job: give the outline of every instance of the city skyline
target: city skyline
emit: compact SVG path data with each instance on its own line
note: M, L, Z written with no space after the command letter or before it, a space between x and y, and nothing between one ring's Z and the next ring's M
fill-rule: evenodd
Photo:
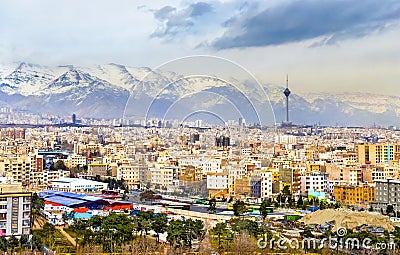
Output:
M134 66L147 66L154 68L174 59L191 55L211 55L229 59L245 67L263 83L279 85L284 85L286 73L290 74L292 90L296 92L370 92L390 95L396 89L400 54L397 44L399 37L399 4L395 1L365 1L361 4L357 1L268 1L245 2L241 1L205 1L193 3L185 1L170 1L168 5L161 1L135 1L120 1L117 5L107 1L56 1L41 1L33 3L28 1L3 1L0 5L0 29L3 34L0 44L1 63L23 61L48 65L61 65L65 64L84 65L100 64L113 62Z

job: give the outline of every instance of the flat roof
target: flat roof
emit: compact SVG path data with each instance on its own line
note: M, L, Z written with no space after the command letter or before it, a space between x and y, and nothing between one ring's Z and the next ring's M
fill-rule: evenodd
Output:
M46 190L39 193L39 196L44 198L45 200L67 206L72 206L86 203L91 202L105 201L104 198L86 195L84 194L75 193L71 192L67 192L52 190Z

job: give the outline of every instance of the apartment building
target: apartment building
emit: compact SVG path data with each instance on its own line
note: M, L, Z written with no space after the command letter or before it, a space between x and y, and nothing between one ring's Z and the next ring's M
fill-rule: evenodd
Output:
M31 198L32 194L24 191L21 183L4 183L4 178L0 184L0 236L8 236L15 235L13 236L27 235L31 234Z
M117 169L117 180L124 180L125 184L128 185L128 186L130 190L135 189L139 189L140 187L140 177L139 179L140 172L139 165L119 165Z
M28 156L26 155L20 157L4 158L0 159L0 174L4 176L11 176L15 182L25 182L29 181L29 174L31 170L31 162Z
M375 184L364 183L357 185L351 185L347 184L334 186L334 195L335 201L344 204L356 205L361 206L367 206L372 203L376 201Z
M327 190L327 183L328 175L325 173L307 173L307 174L300 176L300 194L304 196L308 195L308 190L311 189L315 191L316 192L326 192Z
M209 172L211 173L207 173L207 188L209 193L209 197L216 197L217 195L221 195L221 194L226 196L228 193L228 185L229 177L227 172L219 173L213 173Z
M109 170L108 164L89 164L88 167L88 175L97 176L107 176L111 174Z
M363 165L368 164L376 165L379 163L388 163L392 161L400 159L400 144L386 143L368 143L366 144L360 144L356 145L358 162Z
M261 170L261 187L260 196L262 199L271 198L273 195L273 187L274 177L274 173L273 171L269 171L265 169L263 170Z
M149 169L151 173L151 185L157 186L161 188L166 188L179 185L179 169L177 166L173 165L168 165L160 162L156 162L153 167L149 167Z
M86 156L84 156L77 154L72 154L67 161L69 167L73 168L74 167L84 167L82 166L87 165L87 160Z
M60 169L56 170L46 170L42 172L42 184L46 184L51 182L53 180L61 178L70 177L70 172L69 170L65 170Z
M386 180L377 180L375 181L376 187L376 201L373 205L374 208L381 209L385 210L388 204L392 205L395 209L395 211L400 211L400 181L398 180L388 179Z

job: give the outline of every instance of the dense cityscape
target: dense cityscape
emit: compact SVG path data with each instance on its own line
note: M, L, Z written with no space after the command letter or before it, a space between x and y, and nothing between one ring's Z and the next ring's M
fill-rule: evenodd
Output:
M139 254L138 246L143 245L155 252L201 252L205 254L235 252L281 253L298 248L292 240L298 240L302 252L354 252L349 243L301 245L301 238L320 238L329 235L345 238L369 238L368 246L358 245L356 251L394 252L398 243L400 203L396 198L399 188L400 132L393 128L297 126L287 122L277 126L258 128L247 126L244 119L232 120L224 126L209 124L197 120L192 123L182 123L175 127L163 127L160 120L148 120L145 126L124 126L114 120L102 120L101 125L85 125L73 114L60 126L43 123L47 116L37 120L40 124L28 126L15 124L0 129L0 163L2 208L0 229L3 243L2 250L32 250L63 253L77 252L85 254L91 251ZM260 245L260 238L265 237L292 241L284 246L273 241L264 246ZM337 236L340 230L345 230L345 235ZM9 238L19 237L17 241Z
M303 255L400 255L400 96L397 92L400 70L400 6L397 0L376 1L250 0L147 1L69 0L1 0L0 8L0 255Z

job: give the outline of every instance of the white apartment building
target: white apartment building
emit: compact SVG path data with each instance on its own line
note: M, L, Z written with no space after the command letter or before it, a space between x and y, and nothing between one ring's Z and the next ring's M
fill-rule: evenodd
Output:
M252 152L252 148L242 148L241 153L243 155L250 155Z
M278 144L296 144L297 142L297 137L292 135L277 135L275 138L275 143Z
M207 173L207 189L211 189L218 190L228 189L228 179L229 181L228 174L226 173Z
M222 172L221 165L221 159L214 158L210 158L205 160L202 162L202 173L205 174L206 174L210 172Z
M308 173L308 174L301 176L300 177L300 191L301 195L307 195L309 189L313 189L316 192L326 192L327 190L327 174L321 173Z
M213 173L209 172L208 174L207 172L207 189L210 197L214 197L216 195L220 193L224 194L228 194L229 182L229 177L227 172L219 173Z
M263 199L267 198L271 198L273 193L272 184L273 186L273 172L271 171L261 170L260 174L261 176L261 198Z
M31 225L30 221L31 217L31 193L23 191L22 183L10 184L2 183L0 186L0 236L23 235L27 235L31 234Z
M349 170L349 183L350 185L354 185L354 186L358 185L358 180L357 175L358 177L358 171L356 169L353 169Z

